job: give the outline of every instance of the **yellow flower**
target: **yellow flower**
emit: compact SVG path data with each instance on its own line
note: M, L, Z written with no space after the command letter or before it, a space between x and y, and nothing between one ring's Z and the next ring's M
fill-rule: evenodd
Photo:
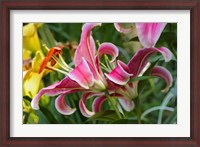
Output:
M37 50L41 50L41 47L37 31L37 28L41 26L41 24L38 24L30 23L24 26L23 27L23 48L29 50L33 52L36 52Z
M41 67L37 65L40 65L44 57L42 53L40 52L42 51L38 51L37 50L36 55L33 59L32 64L32 68L28 70L23 72L24 77L23 80L23 84L24 94L22 94L28 96L32 98L33 97L37 94L38 91L40 86L40 82L43 76L43 72L39 74L39 67Z

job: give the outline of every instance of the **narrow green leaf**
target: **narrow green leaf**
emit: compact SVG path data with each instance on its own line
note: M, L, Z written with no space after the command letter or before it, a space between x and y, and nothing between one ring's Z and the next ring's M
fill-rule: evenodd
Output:
M170 124L175 122L177 118L177 108L178 107L174 108L174 110L169 116L163 123L166 124Z
M39 104L40 109L43 114L44 114L50 123L57 124L58 122L57 121L50 111L41 105ZM23 98L29 101L30 103L32 99L30 97L26 96L23 97Z
M140 81L149 79L156 78L155 76L142 76L134 78L129 81L130 82Z
M42 27L41 26L38 30L39 34L41 37L41 38L47 46L49 48L53 47L57 44L55 44L55 40L47 25L45 24L43 24Z
M43 26L45 34L50 44L50 47L52 47L56 46L55 41L55 40L47 25L45 25Z
M115 111L111 110L106 110L108 111L104 111L96 113L95 115L86 120L86 122L93 121L93 120L97 120L110 121L117 120L118 117Z
M128 119L119 119L117 120L110 123L112 124L127 124L128 123Z

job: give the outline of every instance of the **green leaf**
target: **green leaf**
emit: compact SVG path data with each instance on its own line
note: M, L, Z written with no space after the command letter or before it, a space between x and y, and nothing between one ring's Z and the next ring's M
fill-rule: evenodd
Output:
M43 24L42 27L41 26L38 30L40 36L43 41L47 46L49 48L56 46L55 41L55 40L47 25L45 24Z
M110 121L117 120L118 118L118 117L115 111L111 110L105 110L107 111L102 111L97 113L93 116L86 120L86 122L92 121L95 120Z
M117 120L110 123L112 124L127 124L128 123L128 119L119 119Z
M177 108L178 107L174 108L174 110L169 116L163 123L166 124L170 124L174 123L177 119Z
M39 104L40 109L42 113L43 113L50 123L55 124L59 123L57 121L50 111L41 105ZM26 96L23 97L23 98L29 101L30 103L32 99L30 97Z
M64 58L65 56L66 63L68 63L72 62L72 60L69 49L65 48L62 49L62 54Z
M176 44L177 40L177 34L174 32L163 32L160 37L160 38L157 43L158 44L163 44L165 42L171 43L175 42Z
M134 78L129 81L130 82L140 81L149 79L156 78L155 76L142 76Z
M26 123L29 124L38 124L39 120L39 117L35 114L33 112L29 114L28 118Z

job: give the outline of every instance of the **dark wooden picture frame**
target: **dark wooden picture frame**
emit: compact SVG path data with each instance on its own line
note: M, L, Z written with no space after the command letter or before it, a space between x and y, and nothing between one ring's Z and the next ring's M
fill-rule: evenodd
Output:
M1 146L71 146L135 146L139 147L150 146L164 146L177 147L181 146L196 147L200 146L200 102L199 81L200 69L199 63L200 51L200 26L200 0L141 0L143 1L135 0L117 0L115 1L111 0L107 1L101 0L96 1L88 0L83 1L79 0L70 0L66 1L62 0L57 1L53 0L27 1L11 0L1 1L1 50L0 55L1 63L0 70L1 68L0 76L1 82L0 95L1 93L0 102L1 106L0 107L1 114L0 121L1 135L0 142ZM191 85L190 89L191 93L190 100L190 125L191 131L190 137L152 137L146 137L134 138L130 137L124 138L101 138L92 137L86 138L81 137L77 138L73 137L67 138L58 138L50 137L52 138L26 137L10 137L10 67L10 14L11 10L190 10L190 30L191 36L190 40L191 44L190 51L191 51L190 72L190 81Z

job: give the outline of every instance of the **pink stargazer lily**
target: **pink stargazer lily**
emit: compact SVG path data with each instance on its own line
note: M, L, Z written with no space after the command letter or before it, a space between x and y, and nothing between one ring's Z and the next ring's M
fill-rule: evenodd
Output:
M75 108L70 108L65 101L64 98L65 95L79 91L84 91L83 95L80 101L80 109L84 116L89 117L92 113L88 114L83 112L90 110L86 110L84 102L88 99L91 94L95 96L101 94L102 96L102 92L107 88L107 83L105 78L101 70L99 63L99 59L103 54L107 54L112 56L114 61L118 55L118 50L116 46L110 43L104 43L100 45L97 56L95 53L96 48L95 45L94 40L91 34L91 31L94 27L102 25L98 23L87 23L83 25L81 38L80 43L76 50L74 59L75 67L72 71L68 73L64 79L40 90L38 94L34 97L31 103L32 108L36 110L40 108L38 104L40 99L43 94L50 96L60 95L55 102L55 106L58 111L62 114L67 115L72 114L75 110ZM90 95L86 95L87 92ZM94 109L98 109L95 106Z
M146 44L151 44L151 46L146 46L133 56L133 57L127 65L121 61L118 60L116 65L113 70L109 73L103 73L100 67L100 59L105 53L113 57L110 63L115 63L116 59L118 55L118 50L116 46L111 43L102 43L99 47L98 52L99 53L95 54L96 48L92 34L92 29L97 26L102 25L99 23L85 23L82 28L82 32L80 42L75 53L74 59L75 67L71 72L67 73L66 77L62 80L40 90L38 94L34 97L31 103L32 108L37 110L39 107L38 105L40 98L43 94L51 96L59 95L55 102L55 107L61 114L65 115L69 115L75 112L75 108L69 107L64 99L65 95L80 91L84 92L81 98L80 97L79 105L81 113L86 117L89 117L100 111L103 103L106 99L105 91L107 91L111 97L118 98L119 102L123 108L127 111L131 111L134 107L134 103L132 99L134 98L137 92L137 83L127 83L132 78L138 76L143 69L145 67L149 57L156 52L160 52L168 62L171 58L170 52L165 48L155 48L154 46L159 37L162 31L159 27L149 27L139 26L142 24L138 24L137 28L142 29L145 28L146 30L143 34L141 29L139 34L143 37L141 37L144 43L147 38ZM168 90L172 82L172 78L170 73L165 69L161 67L155 67L152 71L152 75L161 77L166 81L167 85L164 91ZM96 97L93 103L92 111L88 110L85 104L88 99L95 96ZM147 39L153 40L153 44ZM151 37L156 37L157 39L151 39ZM148 32L151 32L150 38Z
M126 72L123 73L119 79L121 79L126 76L124 75L132 74L132 76L131 77L127 76L127 77L132 78L136 77L141 74L142 71L147 64L148 63L148 59L153 55L158 52L162 54L166 62L170 61L172 57L172 54L170 50L165 47L162 47L156 48L155 45L159 38L163 30L166 25L166 23L135 23L137 34L141 44L145 47L141 49L137 52L135 54L132 58L127 65L127 67L123 68ZM112 72L107 76L109 79L110 80L116 84L124 85L126 86L121 87L116 90L116 93L120 93L121 94L125 97L133 98L137 96L137 83L132 83L126 84L125 80L121 80L124 81L120 83L119 81L113 80L113 79L117 77L118 76L113 76ZM172 76L168 70L163 67L157 66L152 69L151 75L156 76L163 78L166 82L166 88L161 91L163 92L167 92L172 85L173 80ZM122 28L122 27L119 23L115 23L115 29L122 33L127 33L126 31L122 31L126 28ZM110 77L114 77L114 78L110 78ZM119 70L119 67L115 67L118 68ZM116 71L115 74L117 73Z

